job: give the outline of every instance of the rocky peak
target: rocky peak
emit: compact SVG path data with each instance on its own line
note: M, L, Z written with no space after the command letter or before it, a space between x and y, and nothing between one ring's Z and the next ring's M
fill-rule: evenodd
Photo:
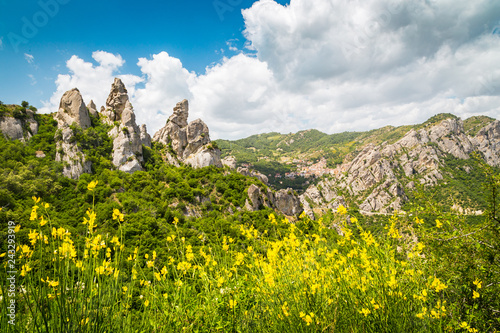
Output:
M173 109L173 113L169 118L167 122L171 122L182 128L187 126L188 125L187 118L188 120L189 110L188 100L184 99L183 101L177 103L175 107Z
M86 160L86 157L74 139L74 132L69 126L75 124L83 129L87 129L91 124L89 113L81 95L78 89L74 88L64 93L61 99L59 109L55 116L58 123L58 130L59 134L56 133L56 161L60 162L64 162L63 175L69 178L78 179L82 173L91 173L91 162Z
M120 78L115 78L113 84L112 84L110 93L106 101L105 115L109 118L112 122L121 120L122 114L127 105L129 101L128 93L123 83Z
M145 124L142 124L140 128L140 135L142 144L147 147L151 148L151 136L148 134L147 129Z
M136 123L135 113L132 105L129 100L126 88L120 79L115 78L111 88L111 91L106 102L106 109L102 113L108 119L107 123L114 126L108 133L113 140L113 152L112 159L113 163L119 170L131 173L142 170L141 163L143 159L141 130Z
M89 114L83 100L82 96L77 88L73 88L63 94L60 102L59 109L55 117L58 122L60 126L67 125L71 125L74 123L83 129L90 127L91 125Z
M98 113L97 108L92 99L87 106L87 107L89 114L93 116L94 117L98 117Z
M172 156L170 152L165 156L169 163L176 165L175 160L189 164L196 168L212 165L221 167L222 165L220 158L220 150L213 145L210 140L208 127L201 119L197 119L189 123L187 121L189 113L189 107L187 99L177 103L173 109L173 113L168 119L164 127L154 134L153 141L167 145L171 145L172 149L176 156Z

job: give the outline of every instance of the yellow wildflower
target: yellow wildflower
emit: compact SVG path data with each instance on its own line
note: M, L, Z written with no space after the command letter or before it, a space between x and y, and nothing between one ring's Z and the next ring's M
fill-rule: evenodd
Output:
M44 219L44 217L42 216L40 217L41 221L39 222L40 226L44 226L48 221Z
M480 294L476 291L474 289L473 294L473 299L479 298L480 296Z
M87 188L89 191L93 191L97 185L98 183L98 182L96 179L95 181L91 181L88 185Z
M342 214L340 215L345 215L347 213L347 209L342 205L339 205L337 209L337 213Z
M362 310L358 310L359 313L364 315L365 317L369 315L371 312L370 310L366 308L362 308Z
M122 222L124 221L124 216L119 210L115 208L114 210L113 208L113 212L112 219L114 220L118 220Z
M482 285L482 281L476 278L474 282L472 283L479 289L481 289Z

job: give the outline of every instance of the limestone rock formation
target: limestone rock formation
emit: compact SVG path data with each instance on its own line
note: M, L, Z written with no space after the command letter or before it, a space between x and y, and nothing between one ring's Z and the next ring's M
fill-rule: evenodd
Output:
M277 209L284 213L286 215L290 216L294 216L301 213L303 209L302 208L299 198L294 194L292 188L287 188L289 189L284 189L280 190L275 193L274 203Z
M63 162L63 175L69 178L78 179L82 173L91 173L91 162L86 160L85 156L75 140L73 130L69 127L72 125L86 129L91 125L89 114L78 89L75 88L63 94L58 112L53 116L58 123L58 133L56 133L56 161Z
M460 159L467 159L474 150L482 153L487 163L493 166L500 166L500 121L494 121L485 126L473 137L465 134L462 119L445 119L439 123L416 130L412 129L403 137L393 144L383 143L379 145L368 144L350 161L344 163L338 167L338 171L331 180L322 180L317 186L311 185L300 198L307 213L311 215L315 211L331 209L343 199L333 194L338 190L346 191L350 194L361 199L358 207L362 213L376 212L381 213L389 213L401 209L403 202L407 200L406 191L415 188L415 181L428 185L434 185L443 178L441 172L442 159L448 154ZM396 175L396 170L401 170L404 174L404 179ZM324 190L332 192L330 196L324 197Z
M480 130L471 140L476 149L482 153L487 163L492 166L500 166L500 121L499 122L497 119Z
M233 156L228 156L221 160L221 161L224 166L227 166L231 169L236 169L236 164L237 162L235 157Z
M97 117L99 116L96 105L95 104L92 99L87 106L87 107L89 114L93 116L93 117Z
M215 148L209 147L203 147L194 153L189 155L184 161L185 163L190 165L194 168L200 168L210 166L222 167L220 160L220 154L221 154L220 150Z
M23 120L12 117L0 117L0 130L3 134L6 139L14 140L18 140L24 143L32 137L32 136L37 134L38 130L38 122L34 118L34 111L27 109L25 112L26 116Z
M115 78L113 83L111 89L110 93L106 101L106 108L103 110L101 110L101 115L103 115L109 124L111 124L116 121L120 121L122 117L122 114L126 107L126 104L129 100L128 93L123 82L119 78Z
M151 136L148 134L147 129L145 124L142 124L140 128L140 135L142 144L147 147L151 148Z
M91 126L91 123L88 110L83 102L83 99L78 89L74 88L64 93L61 99L58 112L56 113L55 118L58 122L60 124L70 125L75 124L83 129L86 129Z
M195 168L199 168L212 165L222 167L220 156L220 151L210 140L208 127L201 119L197 119L188 124L189 107L187 99L176 104L173 110L173 114L168 119L165 126L153 135L153 141L161 143L171 147L171 152L167 153L167 161L172 164L183 162L190 165Z
M252 184L247 191L249 198L250 199L246 201L245 208L250 211L255 211L259 209L259 208L263 203L262 197L261 196L261 192L258 186Z
M107 133L113 140L113 147L112 162L119 170L130 173L143 170L141 165L143 158L141 132L140 128L136 125L135 115L131 104L128 99L125 88L119 79L115 79L111 91L108 101L120 103L126 99L122 109L118 112L112 113L118 123ZM121 108L121 103L116 106ZM118 109L112 109L114 112ZM105 117L109 117L109 113ZM125 91L125 96L122 92Z
M268 183L268 177L261 173L255 170L249 170L248 168L240 167L238 169L237 167L237 172L242 174L242 175L251 177L255 177L262 181L263 183L267 185Z

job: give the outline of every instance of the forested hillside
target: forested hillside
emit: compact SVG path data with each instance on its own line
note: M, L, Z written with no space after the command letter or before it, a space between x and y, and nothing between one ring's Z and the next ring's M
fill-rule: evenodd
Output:
M487 163L496 157L486 146L495 138L492 134L478 144L477 157L459 158L467 147L454 145L463 134L479 142L494 121L483 116L463 121L463 130L445 132L460 122L449 115L440 115L421 125L330 135L313 130L288 135L266 134L232 142L216 141L225 154L266 174L294 172L293 159L310 160L312 164L302 163L305 168L343 168L339 174L322 175L303 188L302 203L306 211L284 215L279 207L290 208L298 198L292 189L274 193L260 178L245 176L230 167L191 167L178 158L173 142L144 144L135 156L141 170L126 172L118 169L132 160L128 158L115 166L117 138L130 138L123 124L107 123L101 113L90 114L87 128L74 124L62 128L55 115L41 115L27 105L2 107L1 121L19 124L18 132L0 135L0 238L8 241L0 243L2 313L8 313L10 299L15 299L18 331L62 332L123 332L156 331L315 332L319 331L352 332L494 331L500 329L499 304L500 225L498 219L498 168ZM367 212L359 208L387 180L400 182L406 196L399 211ZM90 163L90 169L74 179L63 175L70 163ZM8 271L17 269L15 298L9 296ZM66 142L73 145L75 160L68 162L56 157L69 151ZM0 331L14 331L7 316L1 316ZM425 151L433 158L419 163ZM382 189L390 195L392 183ZM389 205L400 197L388 197ZM369 180L380 172L380 180ZM422 129L431 139L424 140ZM324 156L329 165L320 164Z

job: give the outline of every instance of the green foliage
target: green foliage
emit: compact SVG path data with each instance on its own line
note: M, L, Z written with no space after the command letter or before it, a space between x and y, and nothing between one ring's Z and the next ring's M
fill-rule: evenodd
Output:
M489 123L490 123L496 119L490 117L484 116L474 116L464 120L464 129L465 133L471 136L475 136L478 132L478 131Z

